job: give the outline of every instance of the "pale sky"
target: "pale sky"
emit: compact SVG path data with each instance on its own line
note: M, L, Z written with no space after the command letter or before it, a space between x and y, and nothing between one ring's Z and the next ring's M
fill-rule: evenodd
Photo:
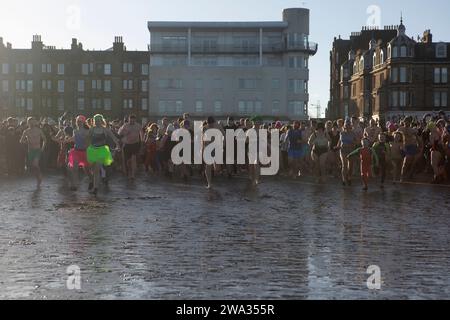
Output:
M128 1L110 0L42 0L38 1L10 0L0 0L0 36L7 42L11 42L15 48L30 48L33 34L41 34L45 45L53 45L59 48L69 48L73 37L82 42L85 49L110 49L115 35L123 36L125 44L129 50L146 50L149 39L147 24L148 20L193 21L269 21L282 19L282 9L292 7L308 7L311 11L311 31L310 40L319 43L319 53L310 60L310 103L315 104L320 101L324 113L329 99L329 53L334 37L340 34L347 39L352 31L359 31L367 22L371 15L367 12L368 6L375 5L380 8L380 25L398 25L402 11L408 35L415 38L426 29L431 29L435 41L450 41L450 2L446 0L431 0L427 1L411 0L390 1L386 0L344 0L340 1L330 0L297 1L293 0L229 0L225 1L203 0L132 0ZM310 106L310 114L315 115L315 108Z

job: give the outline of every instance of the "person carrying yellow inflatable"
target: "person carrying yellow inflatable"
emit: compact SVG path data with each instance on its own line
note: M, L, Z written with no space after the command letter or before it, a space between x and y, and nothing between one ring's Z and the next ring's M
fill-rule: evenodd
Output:
M93 125L89 131L89 146L87 149L87 159L93 171L93 181L90 182L89 189L95 195L97 194L100 180L100 170L101 166L110 166L113 162L112 155L106 140L109 138L113 140L119 150L119 142L110 129L107 128L107 124L103 116L98 114L93 117Z

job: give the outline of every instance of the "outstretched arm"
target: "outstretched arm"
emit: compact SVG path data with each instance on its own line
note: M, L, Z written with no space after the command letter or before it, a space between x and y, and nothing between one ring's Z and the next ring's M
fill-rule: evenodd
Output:
M28 138L27 134L28 130L25 130L22 135L21 140L20 138L20 143L23 144L27 143Z
M357 149L350 153L347 157L348 158L350 158L360 154L360 152L361 148L357 148Z
M117 149L121 148L120 147L120 143L118 139L116 137L112 132L110 129L105 128L104 130L106 130L107 135L113 140L116 145Z

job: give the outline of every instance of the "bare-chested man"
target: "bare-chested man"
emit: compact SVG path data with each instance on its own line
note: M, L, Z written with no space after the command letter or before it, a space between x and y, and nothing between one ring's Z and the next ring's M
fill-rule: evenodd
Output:
M378 142L378 138L379 136L382 132L381 128L379 127L374 119L371 119L369 125L364 131L364 137L368 138L370 142L371 146L376 142Z
M42 131L38 126L37 120L31 117L27 119L28 128L23 133L20 143L28 145L28 157L27 155L28 162L31 166L31 168L35 175L37 180L37 187L39 188L42 182L42 176L41 171L39 165L40 158L43 150L44 150L46 142L46 138Z
M135 179L135 175L137 168L137 158L141 149L142 133L142 126L136 122L136 115L130 115L128 123L126 123L119 129L118 134L122 137L124 145L123 149L125 160L125 165L127 169L127 173L129 178L133 180Z

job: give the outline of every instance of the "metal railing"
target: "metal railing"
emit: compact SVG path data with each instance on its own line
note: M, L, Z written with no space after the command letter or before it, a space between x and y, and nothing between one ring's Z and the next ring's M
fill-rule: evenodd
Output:
M191 54L218 54L223 53L228 54L232 53L241 54L259 54L260 50L260 45L239 46L233 45L210 45L206 46L195 43L191 45ZM263 53L280 53L290 51L299 51L314 55L318 49L318 43L309 42L307 43L299 43L287 45L283 43L269 44L263 44L262 49ZM188 45L175 46L171 46L160 44L153 44L149 46L150 53L181 54L188 54Z

